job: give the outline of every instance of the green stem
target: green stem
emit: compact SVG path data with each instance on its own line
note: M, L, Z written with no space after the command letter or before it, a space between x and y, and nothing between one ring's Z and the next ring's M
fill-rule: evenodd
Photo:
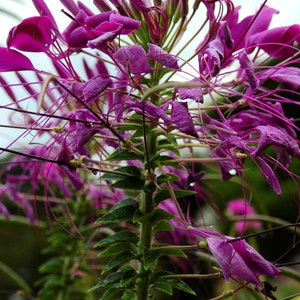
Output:
M31 294L32 291L29 285L15 272L8 266L2 262L0 260L0 271L2 272L15 283L27 293L27 294Z
M138 300L147 300L148 298L150 283L150 275L145 267L145 258L148 252L150 251L152 242L152 225L150 221L145 218L141 223L140 227L141 235L139 246L139 256L141 257L139 269L139 273L141 277L138 282L137 290ZM153 209L153 193L149 191L145 191L142 201L141 208L141 212L145 215L149 214Z

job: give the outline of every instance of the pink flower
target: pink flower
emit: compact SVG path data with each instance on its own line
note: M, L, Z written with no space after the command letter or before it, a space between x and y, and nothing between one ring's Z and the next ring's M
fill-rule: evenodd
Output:
M245 230L249 229L253 229L261 227L261 222L257 221L247 221L247 217L250 216L255 216L256 212L254 208L246 201L243 199L238 199L230 201L227 205L227 207L228 215L239 216L245 217L243 218L245 219L241 221L237 221L235 224L235 231L240 234L242 234Z

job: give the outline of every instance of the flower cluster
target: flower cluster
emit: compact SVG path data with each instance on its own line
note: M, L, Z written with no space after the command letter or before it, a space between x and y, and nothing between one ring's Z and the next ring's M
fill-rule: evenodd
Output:
M206 225L198 220L204 206L214 212L217 205L210 198L208 179L214 176L220 182L238 179L243 193L242 212L240 202L230 203L228 209L235 215L247 216L255 213L247 203L246 181L248 165L257 169L276 194L282 194L280 174L286 174L296 182L300 175L288 170L294 159L300 157L297 122L286 114L287 106L300 104L292 100L300 85L299 56L300 24L269 29L271 21L277 11L263 4L257 13L239 21L239 7L235 7L231 0L194 1L193 6L188 0L144 1L140 0L120 1L93 1L97 9L87 7L83 2L70 0L61 1L65 7L61 14L71 22L62 33L54 17L43 0L32 0L39 15L24 19L9 32L5 47L0 47L0 86L12 102L1 107L12 112L10 127L23 128L24 133L1 151L15 154L4 169L0 197L8 197L24 210L31 223L35 223L33 198L45 201L54 216L59 212L51 209L59 203L89 203L90 207L83 223L88 224L104 213L100 222L126 223L126 235L118 230L115 239L104 239L96 245L102 247L110 245L117 256L104 270L104 274L118 267L119 285L110 276L94 289L107 289L107 293L126 291L127 300L136 292L137 299L145 299L157 290L169 292L168 274L159 274L157 260L165 254L155 255L156 244L164 240L174 247L184 242L194 243L200 237L206 240L210 252L220 266L226 282L231 278L253 284L263 290L259 275L275 277L280 273L279 269L267 261L243 239L237 240L217 232L197 228ZM259 228L262 222L237 223L236 231L242 235L245 228ZM32 134L31 143L20 150L13 146L27 134ZM48 70L38 64L37 55L49 60ZM18 83L13 85L4 72L16 74ZM0 202L0 212L8 219L10 214L4 204ZM195 16L203 19L194 32L192 22ZM172 283L175 287L190 292L184 285ZM140 267L133 269L130 262L135 259ZM192 38L186 45L182 46L185 35ZM206 35L200 34L201 28L207 29ZM29 95L20 98L20 91ZM197 43L193 50L191 45L195 39ZM176 230L169 232L171 224ZM189 57L184 55L187 47ZM123 237L128 240L121 245ZM191 210L196 207L199 214ZM79 268L76 272L85 273Z

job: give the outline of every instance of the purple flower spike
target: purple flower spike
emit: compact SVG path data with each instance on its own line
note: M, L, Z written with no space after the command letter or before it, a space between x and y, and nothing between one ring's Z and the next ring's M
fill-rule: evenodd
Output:
M115 61L119 64L124 66L127 71L132 73L133 74L149 73L153 70L150 66L146 56L146 53L143 48L139 45L134 45L124 46L122 47L114 53L113 57Z
M223 274L226 281L228 281L229 277L242 280L259 286L262 284L259 280L258 276L276 276L281 272L274 265L267 261L253 248L243 240L241 240L230 242L230 239L214 237L208 237L206 240L210 249L210 250L220 265L222 269Z
M164 66L173 69L180 71L181 70L178 64L178 58L177 58L173 55L170 54L166 52L160 47L159 46L148 43L148 51L147 55L152 59L155 60Z
M36 70L31 62L26 56L15 50L6 48L0 47L0 72L18 71L25 70Z
M46 16L40 16L36 17L32 17L25 19L17 26L11 29L7 41L7 45L9 48L13 47L19 50L31 52L44 52L49 46L53 44L53 40L51 34L52 26L52 22L50 18Z
M171 113L171 120L174 125L182 132L190 135L197 138L198 136L193 124L193 120L189 112L188 107L186 102L171 101L172 108Z

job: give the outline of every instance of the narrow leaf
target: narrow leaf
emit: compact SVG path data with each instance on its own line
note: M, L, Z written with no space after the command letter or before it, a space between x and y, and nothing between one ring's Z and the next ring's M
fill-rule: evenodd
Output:
M98 242L94 247L101 247L116 243L121 242L127 243L131 243L135 244L137 243L139 239L137 235L130 231L126 230L125 231L121 231L107 237Z

